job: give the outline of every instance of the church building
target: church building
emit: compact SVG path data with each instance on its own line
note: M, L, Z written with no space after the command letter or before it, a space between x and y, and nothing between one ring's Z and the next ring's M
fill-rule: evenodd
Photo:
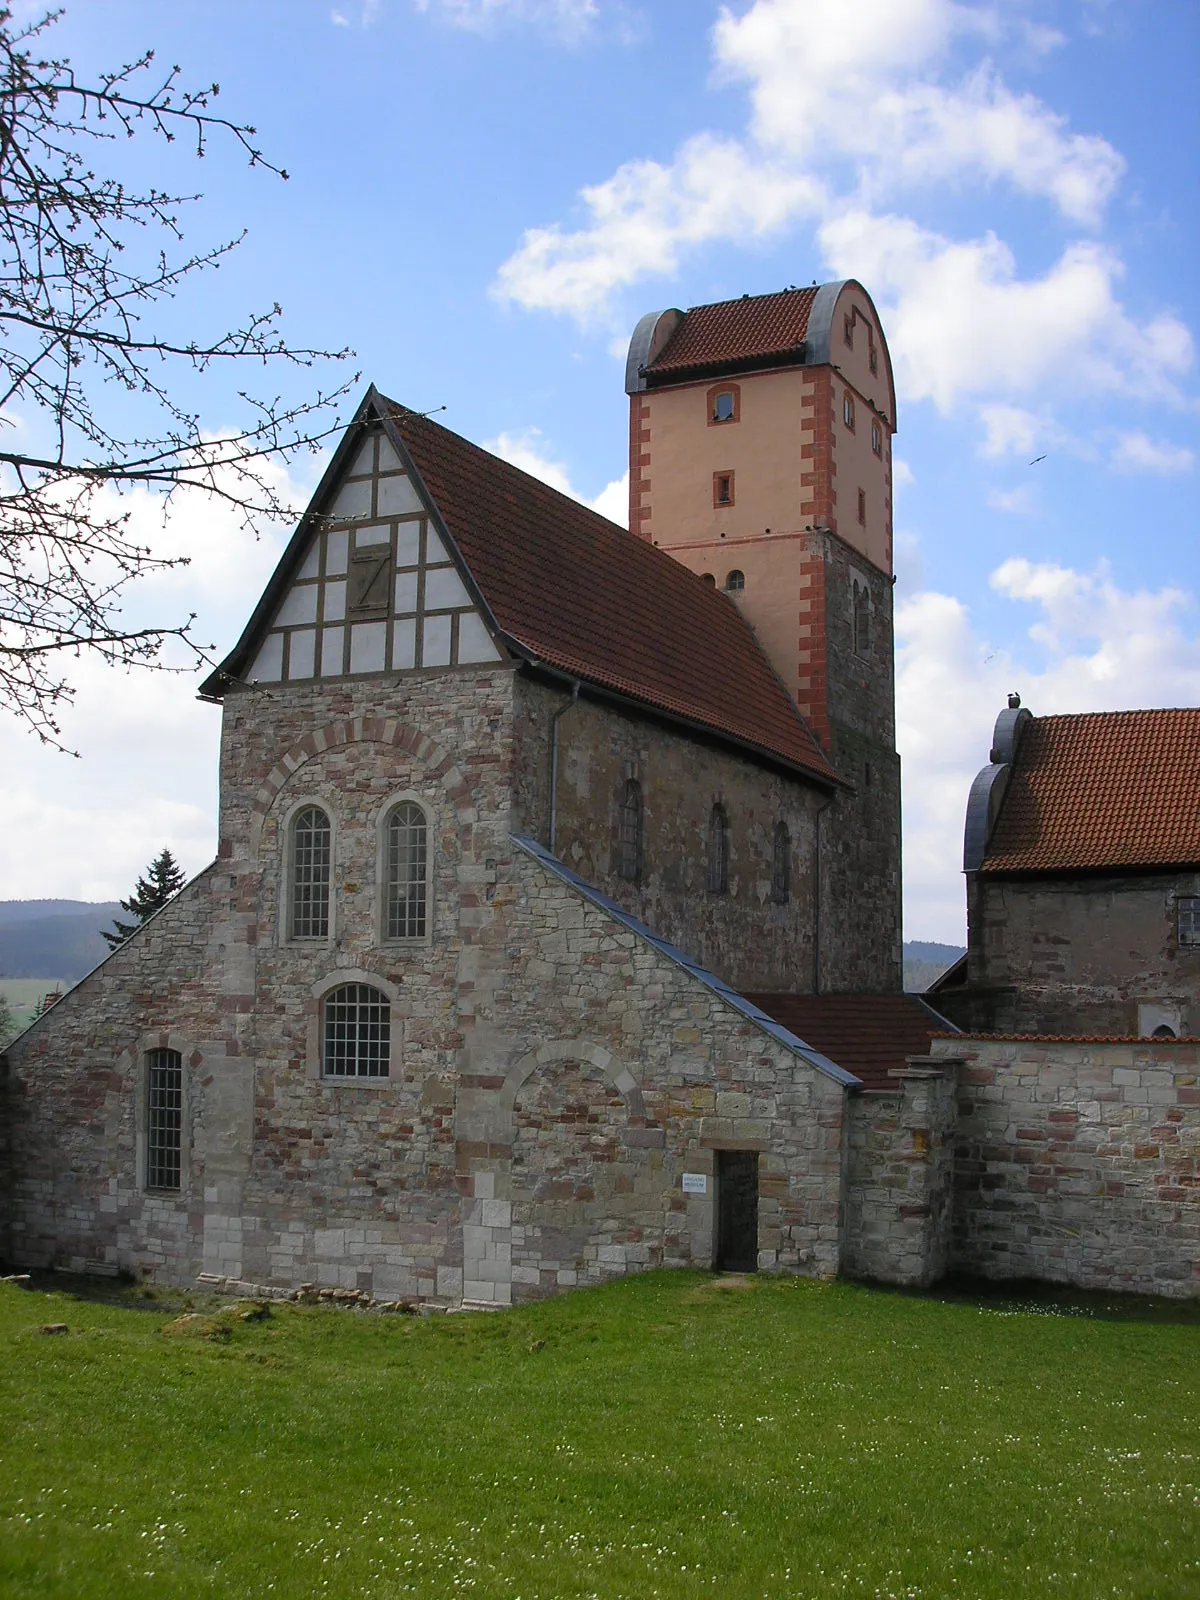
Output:
M9 1048L1 1076L0 1255L15 1266L134 1272L168 1282L285 1292L305 1284L450 1306L504 1304L632 1270L678 1265L929 1280L941 1259L930 1243L948 1203L949 1173L914 1133L933 1104L918 1060L948 1023L901 990L899 779L893 705L891 447L897 412L886 340L868 294L852 280L643 317L629 345L630 527L627 531L372 388L364 398L240 640L200 691L222 717L219 843L215 862ZM871 1171L894 1144L908 1162L900 1182Z

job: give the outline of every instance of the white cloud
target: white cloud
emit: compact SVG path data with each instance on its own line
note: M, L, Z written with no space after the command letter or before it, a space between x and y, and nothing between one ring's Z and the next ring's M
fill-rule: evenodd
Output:
M597 21L599 14L598 0L414 0L418 11L437 14L454 25L465 29L482 30L508 23L525 23L544 26L564 37L572 39L581 36Z
M1084 393L1117 392L1152 397L1175 396L1175 382L1192 364L1191 333L1177 318L1164 313L1144 325L1128 316L1114 293L1123 268L1113 252L1091 242L1072 243L1042 276L1021 279L1011 249L993 234L967 241L953 241L901 216L877 216L854 208L823 224L818 235L833 271L859 277L870 284L881 306L899 384L907 399L930 399L945 413L965 398L1022 397L1032 391L1077 397ZM1000 412L993 401L992 433L1010 437L1022 414L1018 406Z
M0 716L0 811L9 822L0 839L0 881L8 898L56 896L103 900L126 895L152 855L167 844L190 874L202 868L215 854L217 761L221 712L195 699L200 679L184 651L174 648L164 658L190 669L182 673L121 672L84 655L69 665L76 700L61 713L65 742L82 756L78 761L42 745L15 720ZM140 489L112 504L130 512L130 533L158 555L189 553L190 565L149 575L130 594L123 614L133 625L176 624L196 610L195 638L215 642L219 657L236 641L280 555L291 529L270 527L256 540L235 511L195 495L176 497L163 521L161 499ZM305 459L290 478L283 468L270 468L276 489L293 504L304 505L324 461Z
M913 471L907 460L894 455L892 461L892 475L894 488L911 485L916 481Z
M992 726L1009 690L1018 690L1034 715L1200 703L1200 642L1194 598L1176 588L1130 592L1119 587L1104 563L1090 573L1013 558L992 573L992 588L1005 599L1031 608L1024 642L1015 649L998 648L979 635L965 606L953 596L920 592L899 604L896 615L898 744L904 764L904 865L907 936L963 941L964 907L960 846L967 794L976 772L986 763Z
M988 489L986 496L986 503L989 508L1009 514L1022 515L1032 515L1035 509L1032 491L1026 486L1021 486L1011 490L1001 490L993 487Z
M556 225L527 229L519 249L500 267L494 295L526 307L567 312L582 324L607 316L612 293L649 275L669 275L675 271L686 248L732 237L742 239L767 236L803 215L815 215L825 202L822 187L813 179L752 155L738 142L701 134L687 141L670 167L646 159L625 164L606 182L585 188L580 195L589 217L585 226L571 233Z
M1192 450L1164 441L1151 440L1143 431L1124 433L1117 440L1110 462L1116 470L1128 473L1149 472L1161 475L1174 475L1191 471L1194 465L1195 457Z
M494 438L484 442L484 448L622 526L628 526L628 472L605 486L596 497L590 498L576 490L571 483L566 465L549 456L543 432L534 426L517 433L503 432Z
M713 35L719 71L750 84L754 134L763 145L805 160L835 154L853 159L866 193L964 178L1009 182L1021 191L1050 198L1067 218L1090 225L1097 222L1125 166L1120 156L1103 138L1068 133L1066 120L1028 94L1012 94L986 59L956 84L938 83L952 43L962 35L1002 32L998 13L941 0L860 0L850 9L840 0L758 0L741 18L724 11Z

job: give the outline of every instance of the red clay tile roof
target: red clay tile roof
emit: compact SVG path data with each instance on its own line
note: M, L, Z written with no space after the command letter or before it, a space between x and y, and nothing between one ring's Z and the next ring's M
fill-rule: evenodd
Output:
M1010 781L981 867L984 872L1034 872L1200 866L1200 708L1050 716L1031 720L1019 740Z
M659 355L645 370L653 380L735 361L741 366L791 353L806 337L809 315L817 293L816 286L690 308L684 315Z
M596 513L427 418L386 401L396 427L463 558L502 630L534 657L566 673L733 738L828 780L837 777L735 605L675 560Z
M771 1017L840 1066L858 1076L866 1089L894 1089L898 1086L890 1071L904 1068L908 1056L927 1056L932 1038L955 1032L949 1022L912 994L842 994L816 995L755 993L745 997Z

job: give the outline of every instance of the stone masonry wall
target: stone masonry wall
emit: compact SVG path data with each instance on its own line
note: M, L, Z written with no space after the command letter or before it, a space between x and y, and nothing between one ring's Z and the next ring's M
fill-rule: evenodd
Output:
M1177 898L1200 894L1200 872L1017 879L979 873L968 876L970 990L949 1000L956 1022L979 1031L1055 1034L1138 1035L1140 1004L1164 1007L1178 1018L1177 1033L1200 1034L1200 947L1179 946Z
M585 698L570 706L569 692L522 677L517 685L519 759L516 800L521 827L545 844L549 839L551 716L569 706L560 718L555 855L654 929L739 990L811 992L813 981L813 883L815 815L827 791L725 748ZM627 778L641 784L645 818L642 880L635 885L617 875L617 814ZM723 803L730 821L731 851L728 894L716 896L707 889L708 826L712 805ZM788 903L776 906L771 899L774 829L780 820L787 822L791 840L790 885Z
M707 986L519 849L511 839L511 672L495 669L240 694L226 706L219 861L9 1049L4 1111L12 1134L4 1251L16 1264L126 1269L170 1281L292 1287L308 1282L381 1296L498 1303L654 1264L711 1263L714 1149L760 1149L760 1264L773 1269L830 1275L838 1269L843 1089L743 1018ZM417 794L431 815L433 899L429 940L399 947L379 940L379 825L396 793ZM281 920L287 815L308 800L326 805L334 824L333 918L329 941L290 942ZM393 1027L388 1077L339 1082L320 1076L321 997L340 982L368 982L388 995ZM179 1195L147 1194L144 1184L145 1051L161 1046L181 1050L185 1074L184 1174ZM706 1195L682 1195L683 1170L709 1176Z
M935 1060L960 1060L952 1264L956 1269L995 1278L1028 1277L1095 1288L1185 1296L1200 1295L1200 1043L1138 1040L1106 1042L958 1037L933 1041Z
M927 1286L945 1275L949 1259L954 1146L955 1082L953 1068L913 1069L898 1076L895 1092L863 1092L848 1101L847 1134L847 1190L843 1270L851 1276L912 1286Z

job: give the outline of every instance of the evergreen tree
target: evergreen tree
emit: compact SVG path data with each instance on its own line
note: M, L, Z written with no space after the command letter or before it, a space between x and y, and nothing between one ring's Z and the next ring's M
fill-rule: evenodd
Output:
M5 996L0 995L0 1051L4 1048L15 1035L18 1030L9 1005Z
M111 949L116 949L178 892L185 882L185 874L168 849L164 848L149 866L147 876L139 876L133 896L120 902L123 909L137 920L131 924L114 918L114 930L101 930Z

